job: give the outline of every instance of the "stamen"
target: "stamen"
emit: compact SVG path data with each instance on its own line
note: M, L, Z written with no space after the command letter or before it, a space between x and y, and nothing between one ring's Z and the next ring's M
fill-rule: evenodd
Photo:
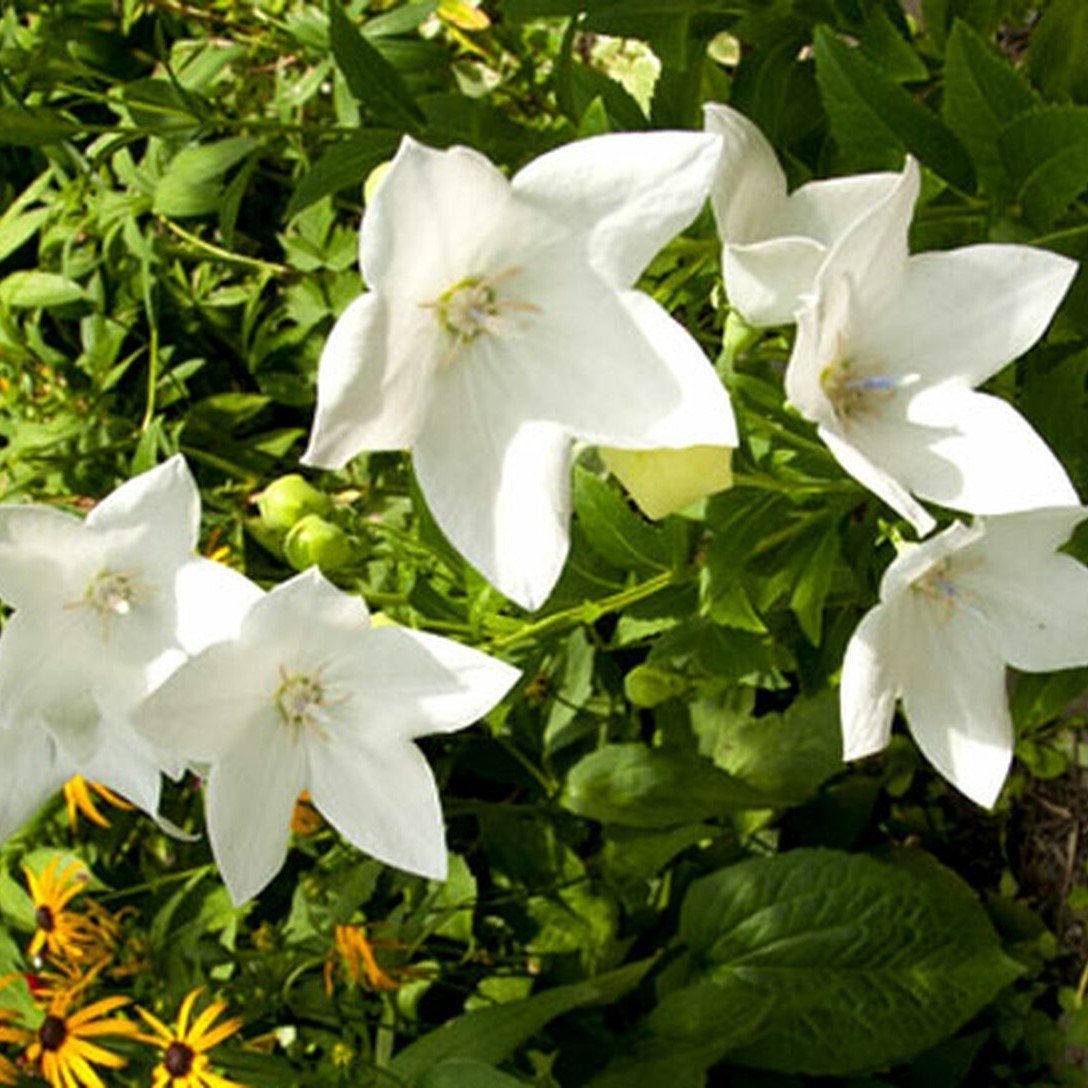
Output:
M920 379L918 374L893 375L882 373L883 360L876 360L862 364L845 357L840 336L833 360L820 373L820 384L838 419L844 426L861 417L874 415L901 390L914 384Z
M274 704L284 723L292 732L293 739L297 740L303 728L327 741L328 735L323 726L327 717L326 710L345 701L347 695L330 698L321 678L322 669L318 669L311 675L290 673L282 664L279 669L282 682L274 697Z
M154 591L154 585L141 582L131 573L106 569L101 571L92 578L82 599L65 604L66 609L88 608L100 617L103 639L108 639L111 624L116 618L129 615L135 606Z

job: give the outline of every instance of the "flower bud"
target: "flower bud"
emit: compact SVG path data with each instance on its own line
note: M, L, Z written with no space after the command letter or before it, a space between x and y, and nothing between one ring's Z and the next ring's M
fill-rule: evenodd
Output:
M278 532L286 532L308 514L324 515L331 507L331 500L325 493L314 487L298 474L290 474L274 480L258 497L258 505L262 521L268 529Z
M602 447L602 458L606 466L620 481L642 511L651 519L659 519L683 509L697 500L732 486L731 459L732 450L728 447L703 445L677 449L626 450Z
M632 705L645 708L652 708L672 698L683 694L688 689L688 682L684 677L664 671L648 664L643 664L636 667L626 674L624 681L625 696Z
M349 565L353 556L353 548L350 540L343 530L316 514L308 514L293 525L284 542L284 554L291 566L300 571L315 565L326 571L333 571Z

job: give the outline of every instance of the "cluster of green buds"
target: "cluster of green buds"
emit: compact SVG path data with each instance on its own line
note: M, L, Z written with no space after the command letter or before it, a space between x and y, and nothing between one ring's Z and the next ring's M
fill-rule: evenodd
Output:
M297 474L289 474L275 479L257 498L262 527L280 542L284 557L293 568L300 571L315 565L329 573L349 567L359 552L346 532L329 517L333 512L333 503L330 497Z

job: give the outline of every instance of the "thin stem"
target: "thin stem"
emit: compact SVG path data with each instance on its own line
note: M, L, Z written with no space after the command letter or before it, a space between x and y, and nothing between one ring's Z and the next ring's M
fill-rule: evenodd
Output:
M232 252L199 237L164 216L158 216L159 222L176 235L191 245L221 260L241 265L277 275L288 275L293 273L292 269L285 265L249 257Z

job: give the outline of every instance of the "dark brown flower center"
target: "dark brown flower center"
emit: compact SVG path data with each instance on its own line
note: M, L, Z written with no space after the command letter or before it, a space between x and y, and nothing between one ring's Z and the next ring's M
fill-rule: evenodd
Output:
M184 1042L175 1040L166 1048L163 1059L163 1066L172 1077L183 1077L188 1075L192 1067L194 1056L194 1050Z
M56 923L52 909L46 905L40 905L35 912L35 922L38 928L45 932L52 932L55 928Z
M43 1049L49 1051L58 1051L64 1043L68 1035L68 1030L64 1019L53 1015L48 1015L42 1023L38 1031L38 1039Z

